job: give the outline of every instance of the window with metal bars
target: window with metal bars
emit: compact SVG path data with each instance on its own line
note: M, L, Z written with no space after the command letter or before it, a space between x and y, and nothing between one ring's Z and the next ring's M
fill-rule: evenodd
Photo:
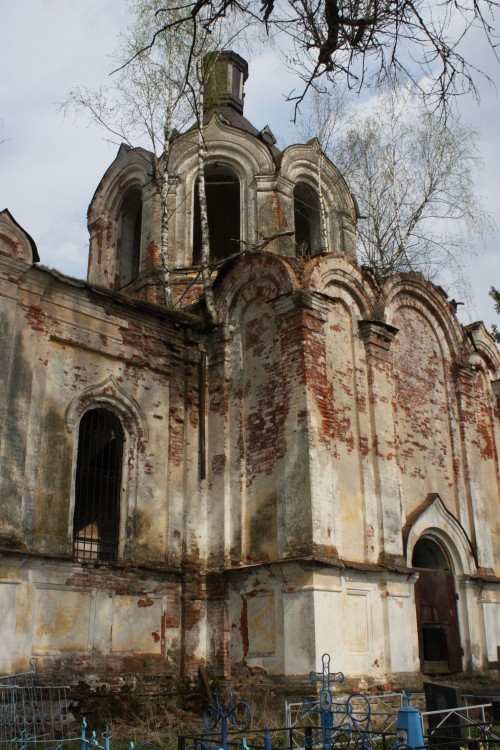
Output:
M102 408L96 408L84 413L80 423L79 432L75 492L75 506L73 524L73 555L79 559L106 561L111 562L116 560L118 544L120 512L120 500L123 448L123 432L119 419L111 412Z

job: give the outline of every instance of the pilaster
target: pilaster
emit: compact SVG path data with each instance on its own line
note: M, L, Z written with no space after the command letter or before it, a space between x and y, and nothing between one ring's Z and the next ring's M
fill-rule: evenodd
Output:
M475 384L478 373L478 367L467 362L461 362L456 365L455 372L461 436L461 442L468 508L468 525L472 542L477 556L478 573L494 573L494 559L490 525L491 521L488 514L486 499L483 493L483 483L477 480L481 473L482 458L478 453L478 433L476 421Z
M359 321L359 334L365 345L367 364L367 376L373 440L373 456L376 493L379 505L379 517L381 521L380 538L381 562L404 562L402 542L402 514L400 494L400 478L397 460L397 448L394 418L394 391L391 352L391 344L399 329L380 321L372 320Z

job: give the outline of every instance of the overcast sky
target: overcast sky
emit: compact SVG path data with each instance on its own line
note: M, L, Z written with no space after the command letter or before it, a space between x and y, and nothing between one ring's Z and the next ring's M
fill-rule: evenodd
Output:
M2 0L2 22L0 29L0 210L6 207L36 242L42 263L68 274L82 278L86 276L88 245L86 211L98 182L116 154L117 146L106 142L101 132L81 118L78 122L57 110L70 89L80 85L94 87L107 80L112 66L111 56L119 32L127 27L126 0ZM293 111L284 96L296 83L271 50L262 49L250 63L250 77L246 86L245 114L258 129L269 123L282 148L294 137L290 122ZM460 106L462 119L480 132L484 167L476 185L485 205L500 225L500 150L499 146L500 102L498 93L485 83L481 87L481 101L479 107L470 97L462 99ZM499 321L487 292L491 284L500 288L500 236L498 232L482 245L478 243L471 250L470 274L475 305L467 310L459 309L462 323L482 318L487 325ZM476 66L486 68L494 80L500 85L500 65L496 64L480 36L469 49Z

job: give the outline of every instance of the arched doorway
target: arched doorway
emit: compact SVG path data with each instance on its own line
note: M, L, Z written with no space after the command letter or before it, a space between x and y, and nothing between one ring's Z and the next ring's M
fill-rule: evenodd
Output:
M412 558L412 565L419 570L419 578L415 585L415 595L421 671L428 674L436 674L462 671L462 652L458 624L457 601L453 572L447 553L439 543L429 537L423 536L415 545Z

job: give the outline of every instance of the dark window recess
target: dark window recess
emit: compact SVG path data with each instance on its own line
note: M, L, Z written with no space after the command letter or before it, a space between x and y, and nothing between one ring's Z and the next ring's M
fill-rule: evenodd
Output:
M215 260L222 260L240 251L240 186L238 176L224 165L208 165L205 171L205 179L210 247L210 259ZM199 265L201 260L201 221L198 180L195 189L194 201L193 234L193 265Z
M294 207L295 237L296 253L297 257L309 257L318 253L321 251L321 221L319 200L315 191L306 183L298 182L294 189Z
M119 532L120 498L123 446L123 432L120 422L116 416L105 409L98 408L86 412L80 421L75 492L75 507L73 525L73 554L77 559L107 561L116 561Z
M126 195L122 203L119 214L120 230L119 265L119 288L128 284L138 277L140 268L142 220L142 196L140 188L132 188Z

